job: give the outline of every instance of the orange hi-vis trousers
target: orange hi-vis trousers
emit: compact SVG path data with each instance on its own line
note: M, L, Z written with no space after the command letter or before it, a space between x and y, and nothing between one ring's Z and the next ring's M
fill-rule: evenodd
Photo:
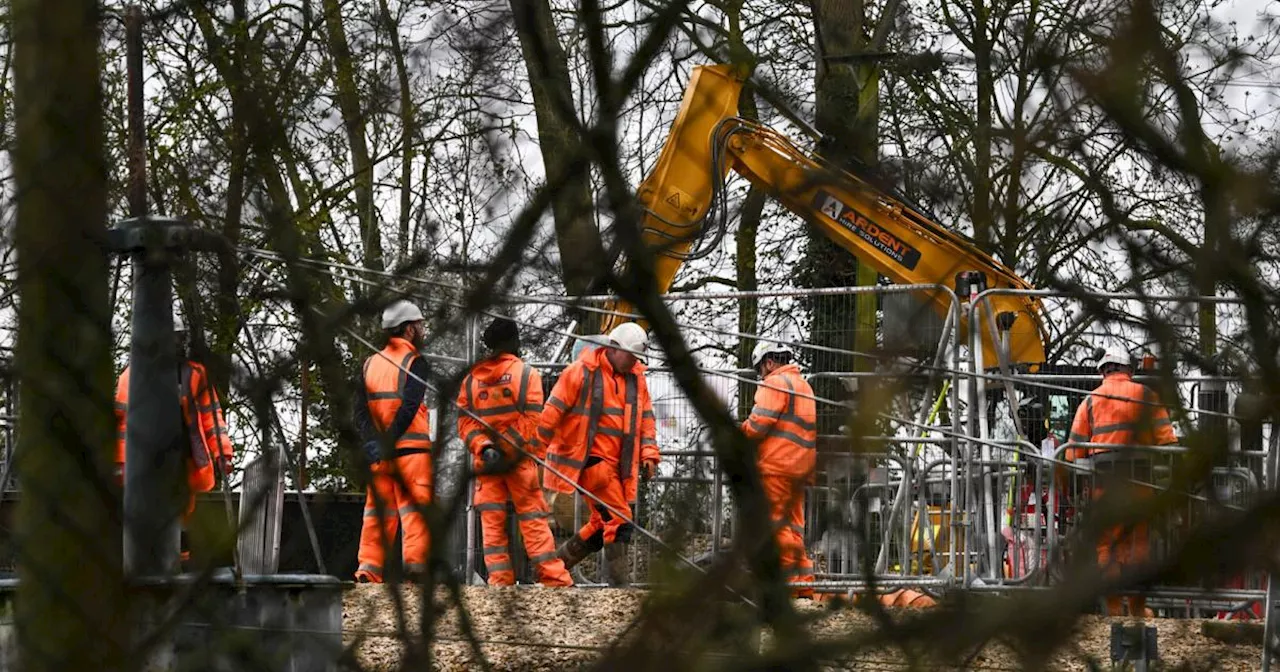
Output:
M1140 521L1131 526L1116 526L1104 531L1098 540L1096 549L1099 566L1111 577L1118 574L1122 566L1140 564L1149 560L1150 554L1150 542L1149 527L1147 521ZM1144 484L1123 482L1130 475L1121 472L1119 481L1109 483L1106 488L1124 492L1139 501L1150 499L1156 495L1156 491ZM1092 486L1090 494L1093 501L1100 500L1104 494L1104 488L1099 475L1099 481ZM1135 480L1149 482L1149 469L1133 476Z
M579 484L598 499L589 499L590 517L577 534L582 541L590 542L593 536L600 535L602 541L589 544L598 549L600 544L629 543L633 532L633 525L617 515L613 511L623 514L629 519L633 518L632 508L627 500L624 485L618 473L617 463L602 460L584 468L579 477Z
M770 503L770 518L775 530L775 539L780 551L780 566L789 583L811 582L815 581L813 564L806 551L803 538L805 525L803 482L799 479L787 476L762 475L762 480L765 493ZM815 593L811 587L793 588L793 596L812 598Z
M426 572L429 553L429 536L426 521L416 508L431 502L432 492L431 454L422 448L423 452L402 453L392 460L385 460L372 465L372 479L367 494L358 557L357 579L364 578L375 583L382 583L385 552L395 539L398 530L403 530L402 549L403 570L407 574L420 574ZM379 502L383 508L381 517L378 510Z
M1118 576L1123 567L1148 562L1150 555L1150 543L1149 524L1145 521L1140 521L1129 527L1116 526L1103 531L1096 545L1098 563L1104 574L1110 577ZM1126 599L1131 617L1142 618L1145 610L1145 597L1131 596ZM1107 596L1106 600L1108 615L1121 616L1121 605L1119 596ZM1148 488L1133 485L1131 491L1140 499L1153 496L1154 492ZM1095 500L1102 498L1104 490L1100 487L1094 487L1091 497Z
M522 460L508 473L477 476L473 503L481 518L484 556L489 585L515 585L515 575L509 551L506 504L509 499L513 502L521 534L530 563L534 566L539 582L548 586L572 586L573 582L562 560L558 557L548 520L551 514L539 485L537 467L531 460Z

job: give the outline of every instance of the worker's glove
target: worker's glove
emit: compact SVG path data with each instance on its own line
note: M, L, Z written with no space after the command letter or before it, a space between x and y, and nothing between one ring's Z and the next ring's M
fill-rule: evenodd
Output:
M477 473L484 474L488 474L497 471L503 457L501 451L492 444L486 444L481 447L476 460L475 466Z
M377 441L370 441L363 444L363 449L366 459L370 465L376 464L381 461L380 446Z
M230 475L233 471L234 467L232 458L228 456L219 456L217 459L219 471L224 475Z
M657 473L658 460L647 460L641 463L641 475L644 480L651 480Z

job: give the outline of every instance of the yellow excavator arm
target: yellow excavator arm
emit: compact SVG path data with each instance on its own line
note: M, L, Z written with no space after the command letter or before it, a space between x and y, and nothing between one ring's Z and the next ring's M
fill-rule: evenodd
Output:
M655 255L655 271L660 289L666 292L700 234L710 207L716 202L728 170L733 169L824 233L830 239L899 284L942 284L957 290L958 275L965 272L966 282L979 272L978 287L1030 289L1030 285L964 237L937 224L918 210L853 174L831 166L804 151L776 131L736 116L743 80L731 65L695 66L671 132L652 173L642 183L637 195L645 210L643 239ZM994 296L990 300L993 315L1008 328L1009 362L1036 370L1045 360L1046 331L1038 298L1021 296ZM984 368L994 368L1000 364L989 324L981 314ZM930 304L945 316L950 307L948 295L935 291ZM603 332L628 319L615 313L604 320ZM959 335L968 338L966 315L962 309ZM619 302L609 308L626 314L631 308Z

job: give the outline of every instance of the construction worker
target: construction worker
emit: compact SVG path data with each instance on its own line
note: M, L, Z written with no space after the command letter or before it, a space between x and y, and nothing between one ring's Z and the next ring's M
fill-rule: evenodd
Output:
M362 436L364 453L371 466L371 479L368 487L355 577L358 582L382 583L385 552L395 538L397 531L402 530L402 558L405 577L411 581L420 580L427 570L429 543L427 524L420 509L432 499L432 468L429 414L425 396L428 371L426 362L418 353L425 335L425 318L417 306L402 300L388 305L382 313L382 327L387 333L387 346L364 361L361 377L356 386L355 423Z
M217 393L204 366L192 358L189 351L189 334L183 317L175 311L173 318L177 360L179 361L179 401L182 412L183 430L187 438L187 479L188 500L182 518L184 525L195 510L195 493L212 491L216 481L215 471L225 478L233 471L233 447L230 441ZM117 426L116 477L119 484L123 485L126 456L126 440L130 367L126 365L118 378L115 403ZM180 551L182 562L189 560L189 549Z
M552 513L552 521L556 524L552 532L558 536L577 531L572 528L575 513L575 503L572 497L556 498L552 492L549 496L549 503ZM571 361L578 361L600 346L609 343L607 334L581 336L576 339L571 354ZM563 442L562 433L558 431L551 441L547 449L548 453L562 453L560 446ZM542 467L539 467L539 483L547 482Z
M758 443L757 463L771 511L770 516L780 554L780 565L789 583L814 582L813 565L805 550L804 537L805 526L804 487L813 480L816 466L816 406L812 388L801 376L790 348L782 343L757 342L752 354L752 364L762 380L756 391L753 408L742 426L743 433ZM812 587L793 588L795 597L812 598L814 594Z
M1142 484L1151 482L1151 462L1148 454L1121 447L1135 445L1169 445L1177 442L1168 413L1153 390L1132 380L1133 368L1128 353L1120 349L1109 349L1101 357L1098 366L1104 381L1078 406L1070 432L1071 443L1111 444L1117 448L1069 448L1065 456L1070 461L1091 458L1096 473L1113 475L1115 479L1107 484L1107 488L1128 489L1134 497L1148 497L1153 494L1150 487ZM1113 576L1124 565L1145 561L1149 554L1149 533L1147 522L1139 522L1130 529L1119 526L1106 531L1099 540L1096 548L1099 565ZM1141 618L1145 615L1145 597L1129 597L1128 602L1130 617ZM1112 616L1122 615L1119 596L1107 596L1107 613ZM1091 495L1095 501L1103 495L1102 483L1095 482Z
M582 357L568 366L557 381L544 408L537 431L540 442L550 442L558 436L561 440L547 455L547 463L564 477L548 472L543 479L553 505L558 495L574 493L574 481L592 495L590 520L557 550L569 570L589 554L604 548L610 586L625 586L629 583L626 549L634 530L630 521L640 475L651 478L661 457L656 442L655 418L644 374L645 366L641 359L647 349L647 334L641 326L629 321L610 331L606 345L583 351Z
M475 365L464 379L458 395L458 433L472 454L477 476L473 503L481 518L484 554L489 585L514 585L515 577L508 549L507 518L507 500L513 501L527 554L541 584L549 586L572 586L573 582L559 557L548 522L550 513L539 483L537 466L523 451L534 450L533 436L543 408L542 380L538 371L521 360L519 331L515 323L505 318L496 318L488 325L481 339L490 354Z

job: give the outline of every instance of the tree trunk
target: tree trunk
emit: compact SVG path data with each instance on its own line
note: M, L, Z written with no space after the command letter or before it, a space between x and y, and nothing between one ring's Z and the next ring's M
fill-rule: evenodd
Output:
M751 186L743 202L739 226L735 235L737 290L745 292L757 291L758 287L757 264L757 248L758 232L767 195L764 190ZM741 23L742 0L728 3L725 10L729 28L729 46L731 57L737 64L753 64L755 57L743 39ZM738 323L740 333L758 335L759 325L758 301L753 298L738 300ZM758 121L758 111L752 87L748 84L742 88L739 99L739 114L746 119ZM754 387L740 384L738 388L738 417L746 418L754 402ZM738 366L745 368L751 368L751 354L755 344L754 338L740 338L738 350Z
M398 262L403 263L408 259L409 253L412 183L412 164L415 158L416 122L416 109L413 104L407 65L398 30L398 24L391 14L386 0L379 0L379 10L385 29L388 33L400 91L399 102L399 113L401 125L401 158L398 231L399 235L398 252Z
M992 68L992 46L988 19L989 11L985 0L975 0L973 7L973 48L976 70L977 95L976 104L976 121L974 129L974 172L973 179L974 195L973 208L970 214L973 222L975 239L980 248L989 253L995 252L995 242L992 201L993 197L992 172L992 106L995 95Z
M343 24L341 9L338 0L324 0L322 4L328 38L328 46L333 65L338 104L350 147L358 224L361 232L364 267L381 272L385 269L378 218L373 215L373 172L366 138L365 115L361 105L361 95L356 81L355 66Z
M1223 252L1223 240L1231 240L1230 229L1232 221L1231 202L1223 195L1221 186L1216 184L1203 184L1199 190L1200 202L1204 211L1204 234L1200 260L1195 265L1194 279L1197 293L1205 298L1216 296ZM1202 368L1212 375L1220 375L1217 347L1218 332L1217 319L1217 305L1211 302L1201 302L1198 307L1198 331L1200 342L1200 353L1205 363ZM1220 156L1215 146L1204 140L1201 152L1205 164L1215 169L1221 169Z
M816 42L816 127L825 136L819 152L835 166L842 167L854 161L873 167L878 163L878 90L880 67L868 52L878 48L875 37L885 31L872 31L861 0L812 0ZM820 298L812 301L813 319L810 341L818 345L865 353L876 349L877 297L868 293L852 299L845 297ZM808 251L801 274L802 282L813 288L858 286L875 286L879 274L815 230L808 234ZM816 371L866 371L874 369L875 362L865 357L820 353L813 356L812 368ZM819 406L819 433L836 434L843 414ZM840 399L847 396L839 382L824 378L815 384L815 393L821 397ZM892 20L887 12L880 21Z
M575 156L581 140L574 122L575 115L567 59L559 40L548 0L510 0L514 21L530 80L545 171L550 182L567 172L569 157ZM600 256L592 252L599 249L599 237L593 214L593 201L586 173L582 177L567 182L557 195L552 206L565 288L570 295L585 295L602 269ZM595 333L598 316L585 314L580 317L584 323L580 333Z
M211 359L206 362L217 393L223 401L229 398L230 377L234 358L234 345L242 327L240 296L240 269L239 258L235 250L241 243L241 234L247 165L247 149L244 137L243 109L232 100L230 126L227 141L230 154L230 163L223 224L223 233L230 249L220 249L218 256L217 292L215 300L217 312L208 322L210 329ZM236 0L232 4L236 28L235 33L236 48L242 52L246 48L247 12L244 0Z
M739 291L752 292L758 290L756 246L758 231L767 194L761 189L751 187L742 204L739 227L735 236L737 260L737 287ZM739 299L738 309L739 329L740 333L758 335L759 325L758 300L751 298ZM753 405L754 392L749 385L739 385L738 405L739 417L745 418ZM744 368L751 368L751 355L756 340L749 338L740 338L737 363ZM755 118L754 96L745 90L739 109L744 118Z
M19 341L16 366L21 383L21 415L16 462L24 486L14 538L20 583L15 620L23 670L124 670L130 635L125 608L118 489L109 486L113 452L111 339L107 263L102 246L107 217L106 182L97 3L73 0L17 0L12 4L15 52L16 149L14 156L17 202L16 245L19 252Z

